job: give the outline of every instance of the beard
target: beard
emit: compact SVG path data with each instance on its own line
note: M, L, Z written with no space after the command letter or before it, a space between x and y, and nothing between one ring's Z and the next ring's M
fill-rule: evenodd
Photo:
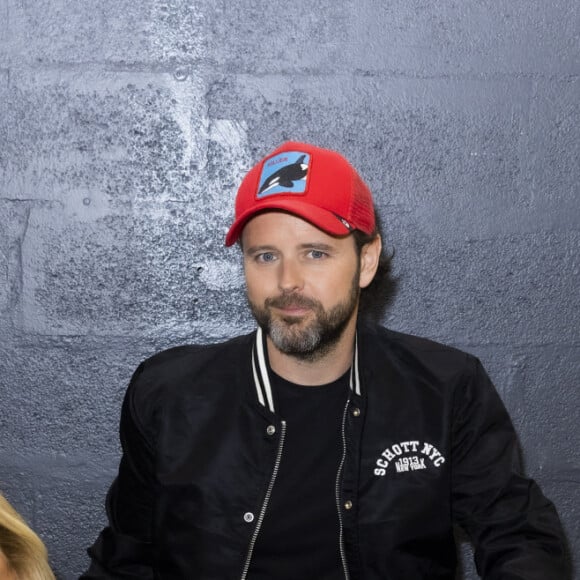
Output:
M283 353L302 360L314 361L321 358L335 346L343 334L346 327L357 309L360 292L357 273L346 298L326 311L320 301L295 293L287 293L271 298L266 299L263 306L254 303L249 300L251 310L257 322L264 330L278 350ZM276 317L272 313L272 308L287 308L290 307L308 308L311 312L307 317L281 316Z

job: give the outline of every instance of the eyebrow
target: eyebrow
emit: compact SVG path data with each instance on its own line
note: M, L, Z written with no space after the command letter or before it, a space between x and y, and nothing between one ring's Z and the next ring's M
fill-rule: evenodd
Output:
M298 245L300 249L314 249L327 251L329 252L333 250L335 248L331 245L323 242L318 243L315 242L311 243L307 243Z
M275 251L275 247L270 245L255 245L257 246L253 246L246 248L243 249L244 254L248 254L249 255L261 252L271 251Z
M301 250L315 249L330 252L336 249L331 245L324 242L311 242L309 243L298 244L298 248ZM250 255L262 252L277 251L276 246L270 245L256 245L244 249L244 253Z

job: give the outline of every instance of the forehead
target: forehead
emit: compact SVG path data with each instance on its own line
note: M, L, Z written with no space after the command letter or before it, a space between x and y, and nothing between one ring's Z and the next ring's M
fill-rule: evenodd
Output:
M305 220L293 214L281 211L267 211L259 214L252 218L245 226L242 232L241 239L243 246L258 244L263 245L271 244L276 245L287 242L295 242L306 243L323 242L327 244L350 244L351 235L343 236L332 236Z

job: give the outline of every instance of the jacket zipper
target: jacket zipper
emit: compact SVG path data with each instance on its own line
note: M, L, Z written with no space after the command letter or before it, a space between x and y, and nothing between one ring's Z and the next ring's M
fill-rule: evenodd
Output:
M344 464L346 457L346 441L345 428L347 411L350 401L350 397L349 397L344 408L342 422L342 429L341 433L342 437L343 453L339 466L336 479L335 492L336 501L339 523L339 547L343 569L344 570L345 580L349 580L350 577L348 569L344 545L343 528L343 523L340 494L340 481Z
M260 512L258 518L254 532L249 545L248 552L244 567L241 576L241 580L245 580L248 573L254 548L267 508L280 465L284 443L286 430L286 423L283 419L281 422L281 431L276 458L273 470Z

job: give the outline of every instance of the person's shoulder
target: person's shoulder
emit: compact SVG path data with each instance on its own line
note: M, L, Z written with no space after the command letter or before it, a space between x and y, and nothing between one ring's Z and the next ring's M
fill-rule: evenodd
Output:
M177 346L157 353L143 361L135 371L125 394L121 420L122 428L128 429L127 425L136 425L139 431L150 441L154 440L165 417L183 408L191 408L194 401L198 406L203 400L230 401L239 394L240 389L236 389L238 378L236 373L245 361L246 367L250 367L249 363L253 341L253 334L236 337L222 343ZM223 404L215 407L223 408Z
M171 376L189 375L196 370L208 365L221 370L227 370L240 361L246 358L252 348L254 333L234 337L222 342L202 344L190 344L173 347L159 352L151 356L142 362L140 366L143 372L152 377L159 375L164 377ZM212 363L217 363L215 367Z
M130 399L149 400L159 400L171 397L171 393L193 394L208 384L226 386L234 383L235 378L240 369L249 365L254 333L235 337L224 342L204 344L192 344L173 347L159 352L144 360L134 372L128 391Z
M383 358L397 361L415 368L423 367L437 373L443 372L445 374L472 373L478 362L476 357L456 347L427 338L415 335L392 330L379 325L365 325L361 330L361 336L362 342L376 360Z
M192 400L211 399L217 400L223 398L229 400L240 395L236 387L240 380L240 369L250 368L251 352L255 333L234 337L224 342L204 344L178 346L159 352L144 360L134 372L125 396L123 415L133 417L133 421L139 424L142 431L153 433L162 408L174 408L189 404Z
M377 324L373 325L366 324L362 326L361 333L367 340L371 339L373 342L378 343L383 346L399 346L402 348L419 352L447 352L452 355L461 356L470 356L469 354L456 347L439 342L432 339L416 335L393 330Z

